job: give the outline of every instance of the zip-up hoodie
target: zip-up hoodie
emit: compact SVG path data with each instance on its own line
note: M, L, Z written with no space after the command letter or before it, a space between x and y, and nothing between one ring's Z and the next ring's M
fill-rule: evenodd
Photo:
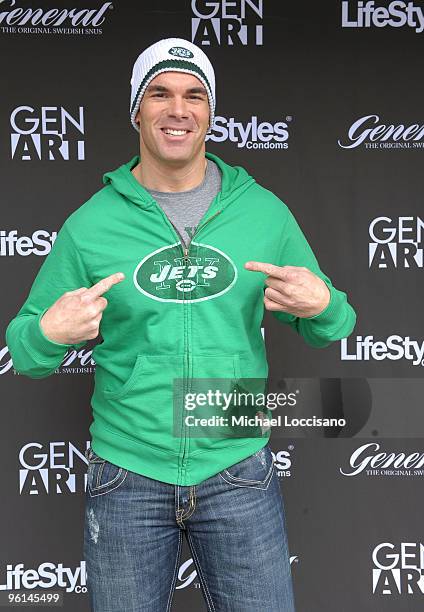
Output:
M184 250L179 236L163 210L130 171L140 160L139 155L102 177L104 186L68 217L59 231L50 253L41 266L25 302L6 330L6 340L16 371L32 378L43 378L53 373L69 350L82 348L87 342L71 345L54 342L45 335L40 325L42 315L64 292L92 285L112 273L123 271L126 278L104 294L108 302L99 326L103 341L94 346L93 355L96 365L94 390L92 398L93 420L90 429L93 452L119 466L161 481L184 486L196 484L256 452L268 442L269 429L260 436L213 436L193 437L185 423L186 412L176 410L174 379L179 380L183 391L192 390L196 378L219 378L235 381L252 378L267 380L268 367L261 327L264 311L265 274L246 270L243 264L250 259L280 265L305 266L325 281L330 291L330 302L323 312L307 319L272 310L278 320L291 326L313 347L324 347L351 334L357 317L344 292L337 289L320 269L312 250L289 208L274 194L259 184L241 166L230 166L216 155L206 152L206 156L218 165L222 173L222 187L201 220L188 246Z

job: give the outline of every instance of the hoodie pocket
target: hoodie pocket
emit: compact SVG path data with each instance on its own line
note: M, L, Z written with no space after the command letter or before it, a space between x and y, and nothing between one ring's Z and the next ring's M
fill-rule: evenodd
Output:
M140 399L141 405L145 403L144 397L151 401L158 393L162 392L160 399L164 399L163 394L164 390L172 390L174 378L181 378L183 375L184 354L138 354L132 368L126 381L115 389L104 387L102 392L106 398L112 400L124 400L132 398L134 402Z
M102 391L105 397L111 400L121 399L137 391L142 392L144 383L147 377L154 377L158 383L167 382L172 385L174 378L183 378L183 363L186 363L184 354L151 355L147 354L138 354L126 381L115 389L104 387ZM191 354L190 378L221 378L226 380L229 384L241 377L239 355L237 354ZM185 374L187 379L187 368L185 364Z
M208 354L192 353L187 363L187 354L138 354L135 359L126 379L120 384L108 387L108 381L104 380L105 385L100 387L100 391L109 404L103 415L109 428L119 433L167 451L178 451L181 444L180 438L189 434L183 426L186 403L183 393L204 392L210 389L228 393L233 390L235 382L240 377L239 355L230 353ZM222 409L217 407L217 412L221 415ZM205 442L206 446L211 444L210 440ZM196 382L197 378L206 380Z
M135 360L126 380L115 388L104 386L101 391L108 402L108 406L103 415L109 429L146 444L162 449L167 452L176 450L179 444L179 440L173 436L174 410L174 379L182 377L183 373L184 354L138 354Z
M115 389L103 388L103 394L109 399L118 399L122 397L131 390L141 375L142 371L145 369L146 357L147 356L139 354L137 357L129 376L125 383Z

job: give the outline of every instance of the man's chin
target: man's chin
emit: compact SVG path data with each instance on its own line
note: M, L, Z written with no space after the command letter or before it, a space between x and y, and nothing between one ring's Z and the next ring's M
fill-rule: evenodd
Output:
M160 158L165 162L170 163L175 163L175 164L187 162L194 157L194 151L190 149L191 150L178 150L180 151L174 150L175 151L165 150L161 149L159 153Z

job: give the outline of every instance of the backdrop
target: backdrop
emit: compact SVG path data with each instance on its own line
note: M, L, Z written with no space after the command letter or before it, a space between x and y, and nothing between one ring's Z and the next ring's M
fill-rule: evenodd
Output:
M16 374L3 336L9 321L17 314L64 220L102 186L101 177L138 153L138 135L128 121L132 63L144 48L162 37L180 36L203 47L215 67L217 82L216 121L205 147L232 165L240 165L287 204L297 218L322 268L336 287L346 292L359 318L351 336L324 349L311 348L296 333L266 312L263 325L270 369L270 391L299 390L301 400L297 414L346 418L346 425L337 428L289 427L274 428L271 440L286 508L292 573L298 612L422 611L424 603L424 550L422 542L423 467L422 406L424 348L419 284L423 266L422 233L422 150L424 139L420 77L424 12L423 2L365 2L355 1L299 2L256 0L160 0L150 3L73 0L64 7L60 1L1 0L0 8L0 56L3 60L0 105L1 214L0 237L1 288L0 327L4 343L0 344L2 501L0 507L0 604L15 590L25 593L60 592L66 612L89 610L82 546L85 483L94 369L93 340L79 352L69 352L54 375L37 381ZM189 549L184 545L173 609L197 612L206 609Z

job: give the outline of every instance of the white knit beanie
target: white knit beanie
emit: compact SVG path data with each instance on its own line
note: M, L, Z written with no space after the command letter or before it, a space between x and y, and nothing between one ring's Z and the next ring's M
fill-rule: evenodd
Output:
M139 133L139 127L135 120L141 100L148 85L152 79L160 73L167 71L178 71L193 74L204 84L208 94L210 113L210 122L207 134L211 133L215 112L215 76L213 66L203 50L191 42L181 38L167 38L159 41L146 48L138 57L134 64L132 73L131 84L130 117L133 126Z

